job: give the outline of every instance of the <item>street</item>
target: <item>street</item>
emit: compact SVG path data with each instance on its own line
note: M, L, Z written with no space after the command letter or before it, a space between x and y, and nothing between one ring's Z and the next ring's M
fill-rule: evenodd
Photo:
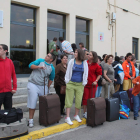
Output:
M137 119L139 120L134 120L133 117L133 112L130 112L130 119L126 120L123 119L111 122L105 122L104 124L93 128L85 125L79 127L72 130L65 131L61 133L46 137L47 138L43 138L40 140L92 140L90 139L95 140L140 140L140 118Z

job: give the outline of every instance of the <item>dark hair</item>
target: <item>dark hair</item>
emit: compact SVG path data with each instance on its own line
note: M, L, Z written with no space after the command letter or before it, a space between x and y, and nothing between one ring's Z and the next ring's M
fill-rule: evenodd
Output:
M7 50L8 52L8 46L4 44L0 44L0 47L1 45L4 51Z
M68 59L68 56L66 54L62 54L61 57L61 59L63 59L65 55Z
M63 37L59 37L59 41L61 42L64 41Z
M127 52L126 57L132 56L132 53L128 53Z
M101 62L102 60L100 56L99 55L98 58Z
M72 46L74 53L77 48L75 43L71 44L71 46Z
M84 48L84 44L81 42L78 44L82 46L82 48Z
M132 57L131 61L135 60L136 58L136 57L132 55Z
M85 60L85 52L81 49L76 49L75 51L79 52L78 53L78 60L83 61Z
M119 62L120 61L120 57L119 56L115 56L115 61Z
M124 56L120 56L120 60L123 60L125 57Z
M105 58L107 54L103 54L102 58L104 59Z
M57 38L55 37L54 36L53 41L57 41Z
M52 53L50 53L51 55L51 59L53 59L52 62L55 60L56 56Z
M97 63L98 59L97 53L93 51L90 52L92 53L94 60L93 58L93 63Z
M113 55L107 55L105 62L107 63L107 61L111 56L113 59Z

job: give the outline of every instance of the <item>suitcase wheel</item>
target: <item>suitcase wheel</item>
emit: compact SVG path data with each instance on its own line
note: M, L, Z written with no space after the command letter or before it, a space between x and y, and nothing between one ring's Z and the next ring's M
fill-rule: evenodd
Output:
M103 125L103 123L100 124Z
M59 123L59 121L56 122Z

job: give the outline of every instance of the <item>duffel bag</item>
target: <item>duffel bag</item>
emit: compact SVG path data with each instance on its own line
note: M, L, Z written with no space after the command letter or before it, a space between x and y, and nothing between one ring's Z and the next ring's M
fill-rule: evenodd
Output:
M10 110L0 110L0 123L5 123L9 124L14 122L19 121L23 118L23 113L21 109L20 108L16 109L17 108L13 108Z
M27 120L28 119L24 118L22 119L20 120L22 121L17 121L13 123L11 123L8 125L4 123L0 123L0 140L7 140L23 136L23 135L27 135L28 133Z

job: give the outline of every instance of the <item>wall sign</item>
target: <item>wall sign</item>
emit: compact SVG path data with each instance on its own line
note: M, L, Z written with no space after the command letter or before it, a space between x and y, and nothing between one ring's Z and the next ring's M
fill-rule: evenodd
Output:
M98 35L98 41L104 41L104 33L103 32L99 32Z
M0 10L0 27L3 27L3 11Z

